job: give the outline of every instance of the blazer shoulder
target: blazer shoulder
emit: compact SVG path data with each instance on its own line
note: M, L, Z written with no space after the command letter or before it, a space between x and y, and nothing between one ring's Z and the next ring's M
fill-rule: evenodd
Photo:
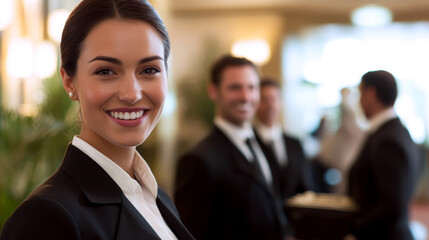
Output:
M209 135L208 135L202 140L187 152L183 156L196 156L204 158L209 158L213 156L218 156L227 153L229 153L234 146L230 140L226 136L226 135L216 128L214 128Z
M64 203L40 190L41 191L30 195L15 211L4 226L0 239L79 239L80 237L78 223Z
M411 137L408 130L402 123L399 118L395 118L383 124L374 134L374 140L377 142L389 140L390 141L404 142L408 142L412 141Z
M177 168L176 170L183 178L183 174L188 175L192 173L198 172L201 174L206 174L212 177L222 172L226 168L225 161L229 160L234 154L237 151L231 141L218 129L214 128L212 132L196 145L191 149L179 158Z
M293 143L301 145L301 140L300 142L299 138L289 134L283 133L283 138L288 142L293 142Z

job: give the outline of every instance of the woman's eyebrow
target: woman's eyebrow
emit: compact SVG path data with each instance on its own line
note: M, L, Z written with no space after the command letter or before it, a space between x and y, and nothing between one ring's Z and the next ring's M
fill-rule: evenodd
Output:
M114 64L121 65L123 64L121 60L115 58L104 56L97 56L89 61L88 63L99 60L100 61L105 61L110 62ZM163 58L159 56L155 55L156 56L152 56L141 59L138 63L139 65L148 62L155 60L163 60Z
M148 62L155 60L163 60L163 58L157 55L153 56L152 56L141 59L138 63L139 65Z
M121 65L124 63L118 59L110 57L104 56L98 56L94 58L87 63L89 63L97 60L110 62L117 65Z

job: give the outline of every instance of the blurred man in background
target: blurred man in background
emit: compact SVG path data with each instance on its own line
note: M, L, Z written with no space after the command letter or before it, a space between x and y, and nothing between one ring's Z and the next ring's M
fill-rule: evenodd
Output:
M255 125L256 131L261 138L265 145L271 149L277 162L282 196L285 199L308 190L313 190L313 186L311 178L310 167L308 161L304 156L303 148L299 140L289 135L285 134L279 122L281 111L281 88L278 82L272 79L266 78L261 81L260 88L261 98L259 107L257 111Z
M259 87L259 76L256 66L247 59L224 56L215 63L212 69L211 81L208 89L210 98L215 102L215 113L214 126L210 134L179 160L177 170L176 178L175 201L183 222L197 239L264 239L279 240L285 238L287 221L283 209L283 204L279 195L279 186L275 164L270 153L255 135L251 125L251 121L258 106L260 98Z
M413 240L413 238L409 229L408 208L415 189L419 156L418 148L412 140L408 131L401 123L393 108L397 95L397 85L393 75L385 71L372 71L363 75L360 86L361 97L360 103L365 115L370 122L370 126L367 138L360 153L350 170L349 177L349 196L358 204L360 209L353 223L352 234L359 239Z

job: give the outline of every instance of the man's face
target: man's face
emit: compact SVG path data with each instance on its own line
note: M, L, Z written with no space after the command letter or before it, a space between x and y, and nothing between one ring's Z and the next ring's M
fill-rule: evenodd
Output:
M258 106L260 98L259 87L259 77L255 69L250 66L245 65L243 66L232 66L225 68L222 74L220 82L218 86L212 86L211 98L215 101L216 105L217 114L224 119L238 126L243 126L245 123L250 122Z
M369 87L365 87L362 83L359 85L360 97L360 105L364 113L366 118L368 119L372 116L371 111L371 107L374 103L374 97L375 92L374 88Z
M273 126L276 122L278 118L280 112L281 106L281 100L280 91L277 87L273 86L266 86L262 88L261 88L260 92L261 94L260 98L261 98L259 107L257 111L257 115L259 120L264 124L268 126Z

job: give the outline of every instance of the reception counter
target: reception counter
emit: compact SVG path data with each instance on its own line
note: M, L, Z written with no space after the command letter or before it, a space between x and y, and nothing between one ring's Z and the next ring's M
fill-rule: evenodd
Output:
M343 195L329 194L322 194L310 192L306 192L285 200L287 215L293 229L296 238L302 240L342 240L347 233L349 233L351 222L357 212L358 208L349 197Z

